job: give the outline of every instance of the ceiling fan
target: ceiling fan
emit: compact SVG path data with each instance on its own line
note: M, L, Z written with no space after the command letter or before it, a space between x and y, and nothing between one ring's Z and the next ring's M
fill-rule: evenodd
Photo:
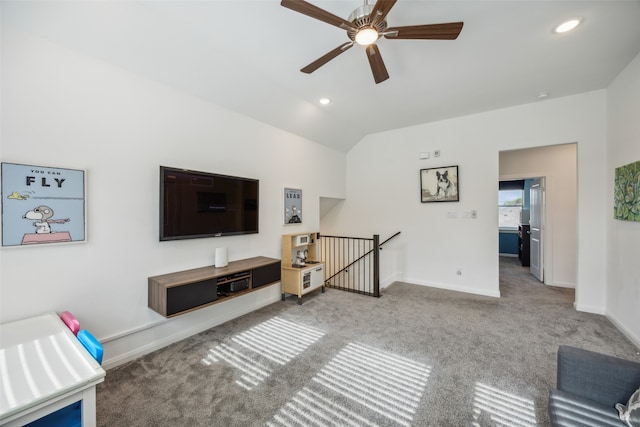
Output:
M386 80L389 76L379 50L375 42L382 36L388 39L429 39L452 40L457 38L463 27L463 22L393 27L388 27L385 18L397 0L378 0L374 4L368 4L368 0L364 0L364 4L353 11L347 21L303 0L281 0L282 6L340 28L346 30L350 41L343 44L301 69L305 73L310 74L356 44L364 45L376 85Z

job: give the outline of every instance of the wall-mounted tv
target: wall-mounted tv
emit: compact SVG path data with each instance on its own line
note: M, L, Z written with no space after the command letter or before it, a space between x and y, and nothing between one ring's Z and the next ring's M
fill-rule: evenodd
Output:
M245 178L160 166L160 241L258 233L259 214L259 181L255 179Z

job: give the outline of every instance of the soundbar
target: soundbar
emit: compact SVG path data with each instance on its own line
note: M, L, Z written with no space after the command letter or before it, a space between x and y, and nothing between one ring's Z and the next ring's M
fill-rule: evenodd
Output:
M248 288L249 284L249 280L248 278L244 278L239 280L233 281L229 283L229 291L232 292L237 292Z
M242 271L232 274L230 274L226 276L218 277L217 279L217 283L220 284L231 281L240 277L245 277L249 275L251 273L248 271Z

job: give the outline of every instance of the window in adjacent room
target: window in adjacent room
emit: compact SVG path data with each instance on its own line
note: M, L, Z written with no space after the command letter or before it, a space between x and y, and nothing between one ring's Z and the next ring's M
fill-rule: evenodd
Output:
M517 229L520 219L520 214L523 208L524 191L523 189L524 185L523 181L502 181L500 184L498 205L499 209L499 229Z

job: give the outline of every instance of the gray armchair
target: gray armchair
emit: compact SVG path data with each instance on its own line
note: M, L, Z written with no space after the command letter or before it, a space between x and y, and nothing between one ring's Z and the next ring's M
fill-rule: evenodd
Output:
M550 390L549 405L549 413L552 426L613 426L618 427L627 425L618 418L618 412L615 408L616 403L626 403L631 395L640 385L640 363L626 360L569 346L560 346L558 351L557 378L557 389Z

